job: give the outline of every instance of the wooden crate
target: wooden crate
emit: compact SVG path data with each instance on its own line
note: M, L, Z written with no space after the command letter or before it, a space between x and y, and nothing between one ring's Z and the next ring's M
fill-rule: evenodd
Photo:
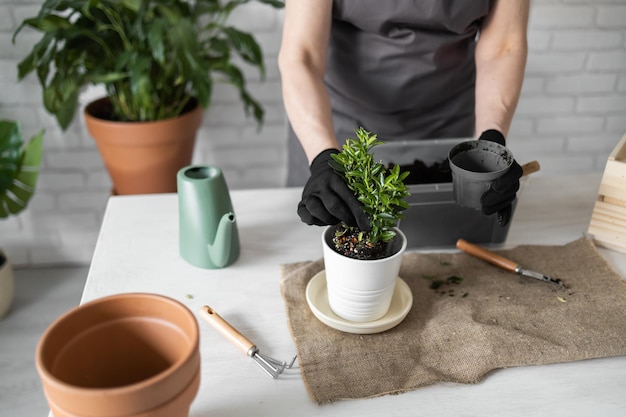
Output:
M599 188L598 195L589 225L588 232L594 240L597 245L626 254L626 136L625 134L608 158Z

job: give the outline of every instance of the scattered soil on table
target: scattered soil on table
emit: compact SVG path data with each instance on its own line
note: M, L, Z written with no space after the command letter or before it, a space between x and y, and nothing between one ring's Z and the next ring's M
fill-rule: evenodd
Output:
M463 298L467 297L470 293L463 291L458 292L451 286L459 285L463 281L462 277L454 275L449 276L445 279L439 278L435 276L428 275L424 275L423 278L431 282L429 288L441 296L446 295L452 297L457 295Z

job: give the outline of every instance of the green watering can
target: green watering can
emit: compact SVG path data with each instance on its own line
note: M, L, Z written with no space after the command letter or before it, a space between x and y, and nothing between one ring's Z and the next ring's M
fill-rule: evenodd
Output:
M215 269L225 267L235 262L239 255L239 240L235 214L232 205L227 185L221 169L210 165L192 165L180 169L177 174L177 180L179 211L179 251L182 258L191 264L203 268Z

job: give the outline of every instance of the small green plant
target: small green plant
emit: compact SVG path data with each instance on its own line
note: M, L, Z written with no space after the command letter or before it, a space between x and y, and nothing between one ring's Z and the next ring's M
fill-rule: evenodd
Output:
M401 172L399 164L394 165L390 170L380 162L375 162L371 149L383 143L377 139L377 134L372 134L364 129L360 128L355 130L357 139L348 138L340 153L332 155L331 167L344 177L349 188L362 204L364 210L369 217L371 230L363 231L355 227L341 223L336 230L334 240L337 251L356 258L375 258L384 256L385 246L396 234L392 229L402 217L401 212L409 207L405 199L410 195L407 187L403 181L409 175L408 171Z

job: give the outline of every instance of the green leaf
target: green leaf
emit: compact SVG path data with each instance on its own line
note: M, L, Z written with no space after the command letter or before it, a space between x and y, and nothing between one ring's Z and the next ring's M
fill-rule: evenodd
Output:
M23 24L37 30L44 32L52 32L69 29L72 27L72 23L66 18L58 15L45 15L40 18L39 17L27 19L24 20Z
M21 149L22 143L21 132L17 123L10 121L0 121L0 218L5 218L12 214L17 214L25 208L34 194L43 152L43 130L31 138L25 148Z
M258 68L262 79L265 77L265 67L263 63L263 55L260 47L251 34L239 30L232 27L224 27L223 31L232 47L241 57L244 61L249 63Z
M21 154L22 140L18 124L12 121L2 120L0 123L0 195L4 194L6 190L12 182L12 179L17 171Z
M332 169L340 173L345 172L345 168L343 164L340 162L340 158L335 154L331 154L332 159L328 162Z
M272 6L277 8L281 8L284 7L284 1L278 0L258 0L262 3L264 3Z
M158 63L164 64L166 59L165 44L163 37L165 32L166 27L163 20L156 20L153 25L149 28L148 37L148 41L150 48L152 52L152 56Z
M386 241L388 241L392 239L396 236L396 233L392 230L386 230L381 233L381 240Z
M73 119L75 113L78 106L78 94L79 96L78 86L73 79L62 79L61 77L55 76L49 86L44 89L43 98L44 96L44 105L46 109L55 115L60 126L65 130L69 125Z
M28 56L18 63L18 81L22 80L30 73L36 68L36 55L38 51L35 49L31 51Z
M117 0L125 7L136 12L138 12L142 4L142 0Z

